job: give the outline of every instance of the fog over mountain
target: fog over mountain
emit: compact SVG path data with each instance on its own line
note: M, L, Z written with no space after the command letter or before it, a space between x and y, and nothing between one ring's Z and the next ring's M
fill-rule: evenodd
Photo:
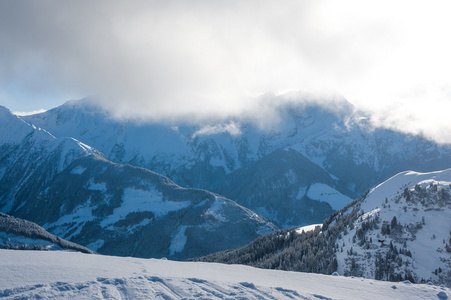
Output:
M380 1L372 4L349 0L340 3L324 0L311 2L231 1L160 1L79 1L69 4L48 0L37 4L33 1L7 2L0 4L0 30L2 54L0 58L0 102L13 111L33 111L55 107L68 100L95 94L103 96L102 104L117 114L155 120L182 118L202 118L261 113L257 97L266 93L282 94L288 91L303 90L318 96L331 91L343 95L359 109L370 112L376 125L411 133L420 133L439 142L451 142L447 112L450 108L450 96L451 44L445 37L451 22L447 14L451 4L440 0L424 3Z
M280 96L268 95L262 115L255 117L232 117L220 120L213 118L200 123L187 120L175 120L163 122L148 122L119 118L101 106L97 100L88 98L78 101L71 101L44 113L21 117L34 126L47 130L57 137L72 137L102 152L108 159L118 163L143 167L168 177L183 187L199 188L209 190L225 196L265 217L270 218L281 226L296 226L320 222L334 210L339 209L371 187L403 170L433 171L451 165L451 146L437 144L419 137L379 128L372 127L370 119L355 111L354 106L342 97L316 98L304 93L290 93ZM260 123L258 117L268 116L274 120Z

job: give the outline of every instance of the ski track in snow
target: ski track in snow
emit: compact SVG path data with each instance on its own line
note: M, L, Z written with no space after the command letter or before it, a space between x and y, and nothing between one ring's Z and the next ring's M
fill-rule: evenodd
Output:
M178 262L164 260L82 254L73 252L24 251L0 250L0 298L5 299L156 299L321 299L432 299L445 300L451 293L450 289L433 285L385 282L359 278L259 269L246 266L208 263Z

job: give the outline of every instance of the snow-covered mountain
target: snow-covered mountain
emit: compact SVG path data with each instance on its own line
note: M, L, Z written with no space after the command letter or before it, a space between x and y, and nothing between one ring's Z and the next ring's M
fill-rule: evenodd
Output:
M87 248L65 240L48 232L43 228L32 222L0 213L0 248L3 249L30 250L66 250L79 251L85 253L95 253Z
M97 149L113 161L147 168L170 178L181 186L207 189L221 194L244 205L285 226L322 222L323 217L334 210L343 207L342 203L359 196L367 189L403 170L410 169L429 171L451 166L451 147L436 144L421 138L387 130L371 128L367 119L357 117L352 105L343 98L329 99L326 105L301 94L289 94L281 96L274 96L265 103L265 111L272 111L278 121L262 126L243 118L231 118L227 120L198 123L178 122L154 123L115 119L113 115L96 104L96 100L88 99L70 102L41 114L24 117L28 122L45 129L58 137L72 137ZM322 176L321 180L307 179L310 171L299 167L300 156L305 166L323 170L329 176ZM281 203L277 210L273 209L274 194ZM246 181L246 185L241 184L239 189L232 183ZM281 156L281 149L294 151ZM263 178L277 182L267 185ZM263 183L265 192L253 187L261 187ZM293 216L293 209L297 216Z
M360 278L258 269L246 266L183 262L165 260L107 256L65 252L20 251L0 250L0 298L5 299L307 299L311 300L326 299L356 299L360 300L387 299L413 300L422 299L447 300L451 294L451 289L444 287L406 282L392 283Z
M30 197L38 192L47 184L59 173L72 163L76 158L96 152L94 149L72 138L56 138L46 131L25 122L20 118L12 114L9 110L4 107L0 106L0 211L5 212L13 211L25 206L31 207L35 200Z
M451 286L451 168L440 172L422 173L408 171L400 173L367 192L361 197L326 219L321 227L299 230L292 229L279 232L262 237L240 249L214 254L198 260L232 263L242 263L265 268L270 268L324 273L329 274L336 271L344 275L395 281L407 279L414 282L425 282L430 281Z
M167 178L146 169L125 165L118 165L95 155L91 155L77 160L54 178L52 182L37 197L41 203L40 210L46 211L46 215L36 220L51 232L105 254L142 257L163 257L184 259L223 249L238 247L254 239L260 235L274 231L276 227L269 221L230 200L204 190L196 189L183 189Z
M338 267L338 272L358 275L370 278L390 280L398 280L406 276L411 277L417 282L425 280L430 280L451 285L451 169L429 173L403 172L389 179L372 190L362 201L352 208L354 212L359 206L361 211L358 218L342 237L336 240L341 249L337 253ZM350 214L352 209L344 210L343 215Z
M25 122L2 107L0 114L0 207L3 212L35 222L54 234L86 246L101 253L147 257L166 257L183 259L243 245L263 234L273 231L277 228L269 221L228 199L204 190L181 188L165 177L146 169L114 163L106 159L102 153L72 138L58 137Z

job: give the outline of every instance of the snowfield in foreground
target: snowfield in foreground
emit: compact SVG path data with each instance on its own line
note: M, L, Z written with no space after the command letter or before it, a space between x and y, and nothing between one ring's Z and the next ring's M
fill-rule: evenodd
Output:
M385 282L359 278L259 269L238 265L227 265L210 263L178 262L166 260L129 258L86 254L71 252L0 250L0 298L15 299L43 298L48 299L191 299L195 298L212 299L390 299L449 299L451 292L449 288L430 285L418 284Z

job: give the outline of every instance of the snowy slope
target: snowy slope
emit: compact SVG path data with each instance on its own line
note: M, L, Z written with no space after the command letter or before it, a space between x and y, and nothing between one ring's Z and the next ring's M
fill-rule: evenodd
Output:
M127 256L184 259L244 245L260 235L274 231L276 227L268 220L241 206L232 201L207 191L196 189L185 189L176 185L169 179L146 169L113 163L95 154L77 159L37 193L30 196L37 200L32 207L25 205L14 212L39 224L52 233L74 242L84 245L93 250L103 254Z
M30 196L52 180L54 176L63 170L77 158L94 153L98 153L94 149L72 138L56 138L44 130L27 123L18 117L14 115L7 109L0 105L0 211L7 213L17 209L29 202L29 204L34 201Z
M398 174L370 191L362 202L358 204L363 214L354 222L354 226L336 243L342 246L343 251L337 254L339 272L358 273L366 277L386 278L399 276L412 276L415 281L426 280L432 280L436 282L444 282L451 286L451 169L442 171L426 173L408 171ZM352 259L357 266L352 267ZM388 265L381 268L382 262ZM352 255L348 255L352 246ZM378 225L373 228L372 223ZM349 209L344 214L350 213Z
M204 190L181 188L167 178L146 169L113 163L96 150L72 138L58 137L27 123L1 106L0 114L0 211L37 223L52 233L101 253L127 256L150 257L166 256L175 259L183 259L241 246L263 234L274 231L276 227L268 220L226 198Z
M184 262L176 262L165 260L126 258L63 252L48 252L0 250L0 297L7 299L29 298L64 299L206 299L358 299L433 299L444 300L451 295L451 289L432 285L382 282L368 279L258 269L247 266Z
M239 249L217 253L196 260L201 261L245 264L265 268L302 271L329 274L335 272L347 276L355 276L393 281L408 280L418 283L430 281L451 286L451 168L443 171L423 173L409 171L400 173L374 188L339 211L335 212L324 221L321 228L313 226L279 231L262 237Z
M38 250L61 250L63 249L75 251L79 251L85 253L94 253L94 252L82 246L67 241L47 232L43 228L32 222L0 213L0 248L5 249Z

